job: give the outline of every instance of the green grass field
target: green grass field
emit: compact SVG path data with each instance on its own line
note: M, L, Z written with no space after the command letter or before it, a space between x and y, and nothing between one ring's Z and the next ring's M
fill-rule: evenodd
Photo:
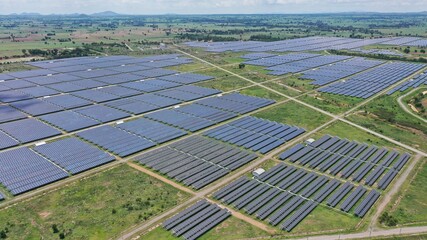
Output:
M152 217L181 202L188 197L188 194L181 192L176 189L125 165L120 166L100 173L86 179L82 179L55 191L15 205L8 208L0 210L0 231L7 229L8 239L58 239L60 234L64 234L66 239L107 239L115 236L130 227Z
M240 88L249 86L251 84L250 83L239 78L234 76L227 76L229 77L224 77L217 79L210 80L198 83L195 85L199 86L217 89L225 92Z
M247 95L264 98L271 99L277 101L281 101L287 99L286 97L280 95L266 89L258 86L254 86L254 87L247 88L240 91L240 93Z
M305 128L307 131L314 129L324 123L331 119L331 118L327 116L309 108L303 105L293 102L288 102L259 112L253 115L256 117L264 118L269 120L274 121L280 122L285 124L294 125Z
M401 109L397 102L397 98L399 95L395 94L391 96L382 96L372 101L361 109L356 113L348 116L348 119L370 129L383 134L403 143L422 149L427 149L427 125L420 120L407 113Z
M412 182L405 186L402 198L398 200L398 205L396 206L392 205L388 207L387 211L398 220L398 224L407 225L414 225L425 224L427 221L427 183L427 163L426 165L427 158L423 158L416 175Z
M363 99L344 96L319 92L319 93L308 94L300 97L299 99L313 106L315 106L331 113L337 114L342 113L350 109L355 106L359 103L363 101Z

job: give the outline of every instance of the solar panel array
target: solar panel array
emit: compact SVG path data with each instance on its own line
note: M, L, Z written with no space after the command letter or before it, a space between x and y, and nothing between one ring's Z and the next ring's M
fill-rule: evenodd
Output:
M76 174L90 169L107 163L116 159L111 155L102 151L99 149L80 140L76 138L67 138L61 140L34 147L34 150L48 159L57 164L61 167L65 169L72 174Z
M334 83L328 86L319 89L320 92L324 92L342 95L362 98L366 99L382 91L392 85L404 79L426 67L426 65L422 64L399 62L394 62L392 63L387 63L357 75L345 81Z
M136 161L148 167L195 189L200 189L232 171L257 158L256 154L234 147L222 143L214 140L199 136L193 136L172 144L135 157Z
M354 185L349 182L344 183L338 180L301 168L296 167L282 163L280 163L258 176L250 179L244 176L224 187L213 194L214 198L239 210L243 209L247 214L252 215L261 220L265 220L274 226L280 225L283 230L290 231L294 228L319 205L328 205L335 208L340 202L339 208L343 211L348 212L356 206L355 214L362 218L379 197L379 193L374 190L364 198L363 197L367 190L365 187L360 186L353 191Z
M244 114L261 108L275 103L275 101L268 99L256 97L243 95L238 93L233 93L229 94L205 99L197 101L196 104L202 105L215 108L226 111L232 112L238 114Z
M259 151L262 155L283 144L287 141L291 140L305 132L305 129L266 120L254 117L248 116L210 130L204 133L203 135L233 144L254 151Z
M293 39L270 42L253 41L225 42L190 42L184 43L188 46L202 48L209 52L224 52L228 51L239 52L243 51L252 52L288 52L311 51L317 51L331 49L335 49L340 50L358 48L369 45L385 43L392 40L397 38L364 39L345 38L335 37L325 37L316 36L310 37Z
M319 171L345 179L348 179L369 186L376 186L380 189L385 189L397 174L396 174L410 158L409 153L401 154L394 150L390 151L385 148L379 148L373 145L371 146L365 143L359 143L355 141L351 141L337 137L333 137L326 135L316 141L306 146L301 144L298 144L279 155L280 160L287 160L293 163L296 163L311 169L315 169Z
M309 84L321 86L325 85L343 78L345 78L368 69L379 65L385 62L381 61L375 60L370 60L363 58L353 58L346 61L340 62L334 64L328 65L302 73L301 77L299 78L304 79L315 80Z
M187 240L193 240L198 238L211 229L232 215L227 209L223 209L217 205L210 203L205 200L200 200L195 204L186 209L163 222L162 227L170 231L173 235L177 237L181 237Z
M14 195L20 194L39 187L59 180L68 177L68 173L28 148L23 147L21 148L15 149L3 152L0 152L0 182Z
M398 91L402 92L405 91L410 88L416 88L424 84L425 85L427 85L427 74L425 71L424 73L417 76L412 79L406 81L397 86L388 92L387 94L390 95Z
M111 126L103 126L91 129L80 132L76 135L92 143L117 155L123 157L139 152L152 147L156 145L156 144L149 140L144 138Z
M268 74L275 75L284 75L290 73L296 73L301 72L315 68L321 66L344 60L351 58L350 56L332 55L322 55L315 57L301 60L287 63L266 68L266 70L268 70L273 71Z

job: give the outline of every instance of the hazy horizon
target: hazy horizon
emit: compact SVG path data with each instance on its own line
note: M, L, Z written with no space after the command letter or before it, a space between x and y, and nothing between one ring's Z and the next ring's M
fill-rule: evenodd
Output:
M106 11L113 11L121 14L140 15L173 14L297 14L330 13L362 12L397 13L418 12L427 11L427 0L408 0L404 1L392 0L317 0L250 0L230 1L220 0L216 1L200 0L120 0L66 0L62 1L44 0L0 0L1 5L0 10L0 14L7 14L27 12L45 14L69 14L76 13L89 14Z

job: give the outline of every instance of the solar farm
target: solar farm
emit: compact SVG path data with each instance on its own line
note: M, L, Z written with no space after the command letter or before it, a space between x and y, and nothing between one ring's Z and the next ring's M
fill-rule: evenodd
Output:
M230 235L230 239L249 238L296 238L328 234L335 235L365 231L367 226L373 227L392 202L392 198L426 157L422 132L425 123L389 112L385 100L398 98L409 92L425 88L427 65L419 62L398 61L341 54L329 54L330 49L362 52L363 47L375 45L421 46L424 40L416 37L392 37L364 39L317 36L270 42L251 41L233 42L188 42L172 46L169 51L147 56L109 55L33 61L25 63L33 70L3 72L0 76L0 207L12 208L23 199L29 203L35 198L43 199L58 193L65 199L71 195L80 198L83 208L89 197L78 194L75 189L98 176L108 179L110 172L127 170L121 175L125 180L127 171L144 178L143 182L115 185L121 177L116 175L107 181L95 183L101 197L103 189L128 191L94 203L101 209L114 200L124 201L109 210L107 220L101 222L120 227L106 238L132 239L136 236L146 239L219 239L241 228L260 235ZM383 113L399 117L388 123L409 128L405 123L416 121L420 128L408 130L416 143L407 140L405 133L400 136L379 123ZM49 223L47 237L62 231L72 238L90 238L91 234L74 235L65 229L68 223ZM39 210L42 225L49 220L48 210ZM365 124L354 120L356 116L376 119ZM384 55L393 53L376 49L369 52ZM372 103L384 108L384 112L372 110ZM133 192L145 195L132 199ZM129 219L129 223L115 222L119 219ZM150 188L155 194L145 193Z

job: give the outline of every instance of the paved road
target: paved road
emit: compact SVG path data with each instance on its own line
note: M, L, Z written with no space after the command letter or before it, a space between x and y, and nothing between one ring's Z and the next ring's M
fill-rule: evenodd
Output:
M359 233L350 234L330 235L325 235L309 237L301 238L298 240L328 240L351 239L364 239L376 237L394 236L403 235L409 235L426 233L427 231L427 226L423 226L419 227L409 227L393 229L373 231L367 231Z
M420 89L421 88L416 88L401 96L397 99L399 106L405 111L411 115L422 121L427 123L427 120L420 116L414 113L410 110L408 109L406 105L402 100L407 96Z

